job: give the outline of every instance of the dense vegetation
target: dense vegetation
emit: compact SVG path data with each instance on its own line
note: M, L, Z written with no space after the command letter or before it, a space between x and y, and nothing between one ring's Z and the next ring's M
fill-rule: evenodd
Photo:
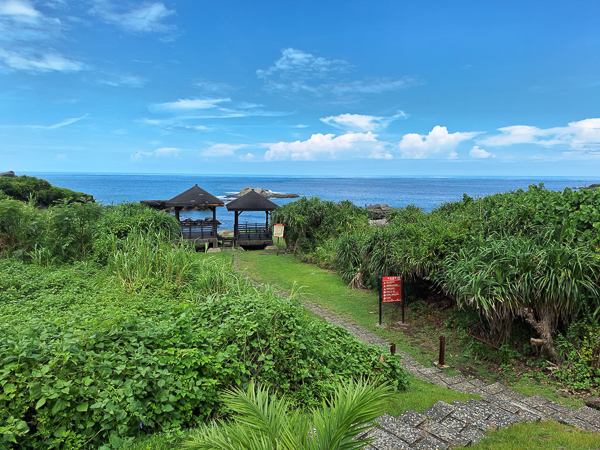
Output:
M295 298L280 298L271 288L259 289L235 273L228 255L216 257L195 253L176 239L178 224L170 215L135 204L104 206L91 203L62 203L43 210L14 199L0 199L0 445L16 448L120 448L138 435L193 426L228 413L221 400L224 391L234 386L246 387L252 380L286 393L292 404L302 407L317 405L336 391L339 381L380 375L398 390L407 387L407 377L395 358L380 359L380 350L365 346L343 329L309 317Z
M34 177L23 176L17 177L0 177L0 199L13 199L27 202L31 202L38 206L46 207L61 202L86 202L92 200L92 197L83 193L70 190L69 189L52 186L48 181Z
M345 202L337 203L303 199L280 208L274 215L274 221L286 224L286 242L295 253L329 268L338 270L344 279L355 286L376 287L378 276L401 275L407 280L424 282L455 300L458 307L476 312L480 332L496 342L505 342L529 326L528 338L556 360L567 360L556 374L584 388L600 382L600 343L598 321L600 302L600 190L554 192L533 184L529 189L475 199L465 195L462 201L446 203L427 214L413 205L393 212L388 218L389 224L383 227L368 226L367 211Z

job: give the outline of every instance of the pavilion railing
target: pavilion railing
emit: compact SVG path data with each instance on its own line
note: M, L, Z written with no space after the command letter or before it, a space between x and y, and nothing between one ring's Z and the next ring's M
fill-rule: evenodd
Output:
M254 240L263 239L272 239L272 232L270 228L263 223L246 223L244 224L239 224L236 237L239 239L250 239Z
M187 219L179 222L181 229L182 237L188 239L199 239L217 237L212 223L207 223L200 219L196 220Z

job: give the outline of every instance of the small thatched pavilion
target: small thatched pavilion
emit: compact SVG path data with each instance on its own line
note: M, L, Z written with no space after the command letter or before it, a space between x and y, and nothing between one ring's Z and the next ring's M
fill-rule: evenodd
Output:
M234 235L236 241L236 245L240 246L245 245L249 246L258 245L272 245L272 233L269 227L269 213L276 209L277 205L261 195L254 191L251 191L246 194L232 201L226 205L227 209L235 212ZM239 216L245 211L264 211L266 215L264 226L259 223L239 225Z
M198 237L204 238L206 237L213 238L216 243L217 231L216 208L224 206L224 202L196 185L180 194L167 201L165 206L169 208L174 208L176 218L183 227L189 225L189 234L188 238L191 239ZM205 230L206 226L195 224L192 220L180 221L180 213L184 208L188 210L211 210L213 213L212 230ZM198 230L191 230L194 225ZM199 236L194 236L199 233Z

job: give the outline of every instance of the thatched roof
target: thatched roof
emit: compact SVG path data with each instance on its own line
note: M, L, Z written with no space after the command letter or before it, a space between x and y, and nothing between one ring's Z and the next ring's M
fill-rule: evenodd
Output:
M171 199L166 202L166 207L197 207L200 209L204 208L224 206L224 202L211 194L202 189L196 185Z
M254 191L251 191L246 194L230 202L226 206L229 211L271 211L277 208L277 205L261 195Z

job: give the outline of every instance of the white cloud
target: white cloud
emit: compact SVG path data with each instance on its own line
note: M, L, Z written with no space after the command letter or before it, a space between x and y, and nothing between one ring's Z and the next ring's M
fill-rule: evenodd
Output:
M228 98L218 98L214 99L179 99L178 101L158 104L153 105L150 107L151 111L172 110L184 110L203 109L207 109L216 108L219 103L228 102L231 100Z
M255 156L251 153L247 153L246 155L242 156L239 157L240 160L247 161L253 161L255 160Z
M154 153L157 156L178 156L178 154L181 150L177 148L169 147L163 147L155 150Z
M470 151L470 156L474 158L487 158L494 155L492 153L480 148L478 147L480 146L475 145Z
M0 1L0 44L4 43L8 44L0 47L0 69L5 69L11 71L22 71L38 73L49 72L70 72L88 69L87 65L70 57L64 56L51 46L62 37L62 22L57 18L47 16L36 9L32 2L23 0Z
M229 92L235 88L226 83L219 82L205 81L199 81L195 83L200 89L207 93L211 93L215 94Z
M532 126L521 125L499 128L500 134L479 139L479 143L489 146L506 146L518 144L534 144L549 147L551 146L562 145L574 152L596 152L600 151L600 118L590 118L579 121L571 122L565 127L557 127L542 129Z
M179 154L182 150L178 148L170 147L163 147L157 149L153 151L138 151L135 153L130 155L130 159L133 161L140 161L145 158L152 157L158 158L163 157L179 157Z
M282 56L273 65L266 69L259 69L255 72L259 78L264 80L266 90L277 91L285 93L307 93L318 96L347 96L353 94L374 94L401 89L422 83L413 77L404 77L399 79L375 78L364 80L350 80L345 78L352 68L351 64L343 60L329 60L325 58L316 56L298 49L288 48L282 50Z
M232 156L236 150L247 146L244 144L233 144L221 143L219 144L215 144L209 147L202 152L202 155L208 157L213 157Z
M70 125L83 119L84 119L90 115L88 114L83 115L83 116L75 118L70 118L55 124L47 126L39 125L24 125L20 127L26 128L33 129L43 129L50 130L64 127L65 126Z
M341 114L337 116L331 116L319 119L323 122L331 126L345 130L365 132L370 131L377 131L385 128L393 121L397 119L406 117L406 113L400 112L392 117L380 117L368 115L352 114Z
M356 81L344 83L344 82L332 85L328 85L322 86L326 89L331 89L333 93L340 95L356 93L375 94L379 94L385 92L394 91L422 84L422 81L413 77L404 77L400 79L377 78L372 80Z
M345 71L349 68L350 64L343 60L328 60L322 57L317 57L304 51L291 48L282 49L282 54L281 58L275 61L274 65L265 70L258 69L256 73L259 78L268 78L274 75L279 74L284 76L289 76L289 74L300 74L304 76L317 77L325 77L329 71Z
M9 68L16 70L20 70L32 72L48 72L52 71L63 72L71 72L84 70L88 67L83 63L66 58L58 53L36 54L32 54L12 52L0 49L0 63Z
M137 75L130 74L104 73L98 80L99 83L111 86L118 87L126 87L141 88L146 84L147 80Z
M90 11L91 13L96 14L106 22L116 25L127 31L139 34L150 33L163 33L173 31L175 27L164 23L164 20L175 13L175 10L170 10L162 3L149 3L134 9L124 12L117 12L114 4L107 0L95 0L94 5Z
M304 141L286 142L281 142L273 144L269 144L269 149L264 156L265 160L305 160L344 159L358 157L374 157L383 153L384 143L377 141L375 134L370 132L366 133L348 133L337 137L333 134L314 134L308 139Z
M464 132L448 133L447 127L435 126L428 135L421 135L414 133L405 134L399 144L399 147L402 154L402 158L415 159L421 159L433 157L436 158L444 158L453 159L457 158L456 147L460 142L471 139L476 136L479 132Z
M23 0L9 0L7 1L0 2L0 15L13 16L15 20L18 20L30 22L32 19L36 19L40 16L40 12L35 9L31 3L31 2Z

